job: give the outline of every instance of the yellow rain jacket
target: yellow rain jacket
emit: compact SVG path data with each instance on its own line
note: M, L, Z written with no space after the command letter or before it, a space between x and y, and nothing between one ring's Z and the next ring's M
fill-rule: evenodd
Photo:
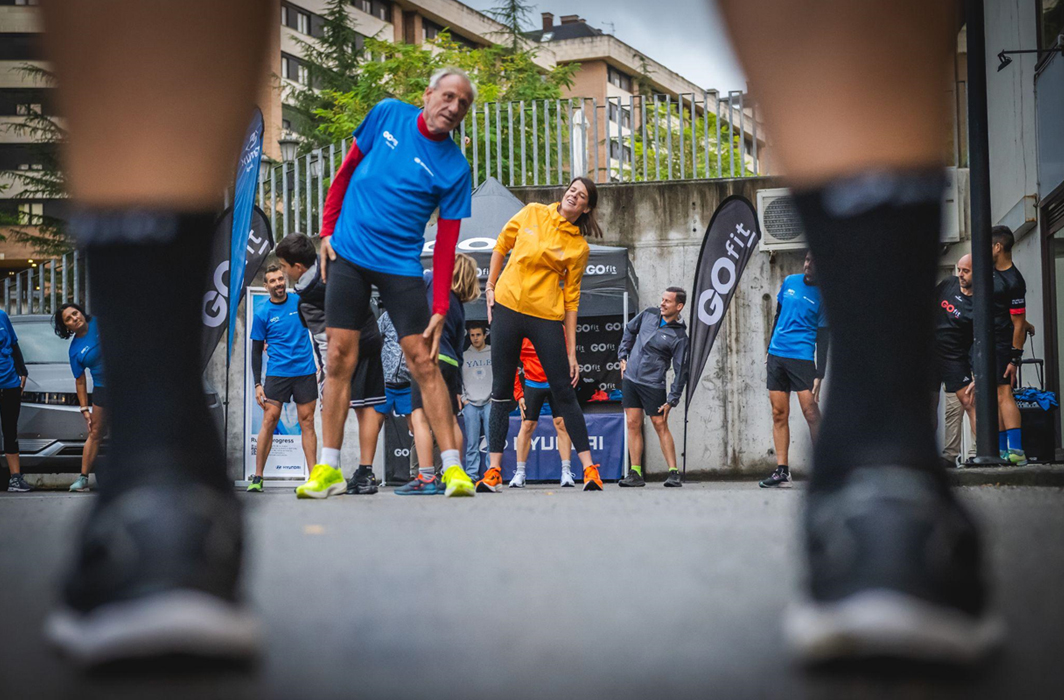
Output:
M577 227L559 214L557 202L549 205L534 203L526 205L506 225L498 237L494 250L504 255L512 253L496 285L495 298L498 303L516 312L550 320L563 320L566 311L576 311L579 305L581 281L589 256L589 246Z

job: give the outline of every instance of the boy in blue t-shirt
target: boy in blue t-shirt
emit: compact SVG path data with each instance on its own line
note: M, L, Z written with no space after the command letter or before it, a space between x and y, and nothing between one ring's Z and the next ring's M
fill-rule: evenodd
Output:
M251 328L252 350L252 369L255 382L256 401L263 410L263 422L257 439L256 472L246 489L250 492L262 492L262 479L266 462L272 447L273 435L280 419L283 404L294 400L297 406L297 413L307 465L314 465L317 447L314 417L318 395L317 370L310 333L299 318L299 294L287 292L285 274L278 264L267 267L264 283L270 295L268 300L255 309ZM269 353L267 375L262 381L262 368L263 352L267 345Z
M815 284L813 257L807 252L802 273L786 277L777 296L777 309L767 359L767 387L769 391L773 420L773 437L778 467L771 476L759 483L763 488L792 486L788 462L790 437L789 428L790 393L797 392L800 406L814 440L820 419L819 400L820 385L826 367L827 351L827 322L819 288Z

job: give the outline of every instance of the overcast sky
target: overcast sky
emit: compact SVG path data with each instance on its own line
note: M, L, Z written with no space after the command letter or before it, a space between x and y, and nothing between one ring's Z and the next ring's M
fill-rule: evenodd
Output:
M731 50L720 19L712 0L667 0L656 2L645 0L538 0L533 10L535 29L541 26L540 12L553 12L556 25L561 15L578 14L593 26L609 33L703 88L717 89L724 92L730 89L745 89L746 80ZM493 7L500 0L460 0L479 11Z

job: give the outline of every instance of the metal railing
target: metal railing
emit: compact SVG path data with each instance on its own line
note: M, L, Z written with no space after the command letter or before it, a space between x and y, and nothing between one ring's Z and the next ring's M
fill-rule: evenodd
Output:
M76 251L58 258L53 258L3 279L3 309L10 315L39 314L51 314L68 300L88 306L89 286L84 255Z
M586 98L477 103L452 135L469 161L475 187L491 175L509 187L563 185L576 176L587 176L597 183L753 177L766 174L763 160L764 135L759 133L759 114L747 95L736 90L725 97L716 93L615 97L602 101ZM258 185L258 204L268 216L276 240L291 232L320 233L324 200L330 180L346 154L350 141L346 139L268 168Z

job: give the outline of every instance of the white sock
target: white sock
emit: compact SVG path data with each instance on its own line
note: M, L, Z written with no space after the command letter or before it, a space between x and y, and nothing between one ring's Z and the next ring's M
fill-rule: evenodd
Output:
M461 459L458 449L442 450L441 453L441 459L444 473L452 466L457 466L461 469Z
M561 464L563 473L566 472L571 472L571 460L562 460Z
M321 463L336 469L340 469L340 460L341 456L340 449L323 447L321 453Z
M523 475L526 469L526 462L516 462L516 473Z

